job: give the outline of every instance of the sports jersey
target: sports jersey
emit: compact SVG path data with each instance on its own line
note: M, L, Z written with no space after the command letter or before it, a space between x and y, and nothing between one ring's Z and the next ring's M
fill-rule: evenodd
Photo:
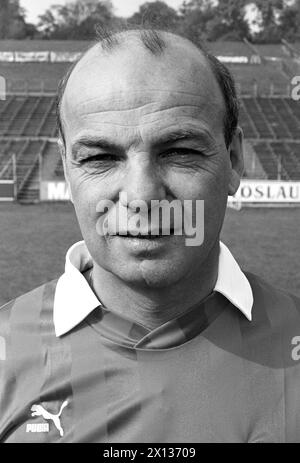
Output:
M221 242L218 278L213 291L203 300L181 315L152 330L104 307L94 294L82 273L91 266L92 262L84 243L77 243L67 253L65 274L58 280L52 281L5 305L0 312L0 442L101 442L105 443L126 442L167 443L220 442L300 442L300 300L275 288L253 274L242 272L228 249Z

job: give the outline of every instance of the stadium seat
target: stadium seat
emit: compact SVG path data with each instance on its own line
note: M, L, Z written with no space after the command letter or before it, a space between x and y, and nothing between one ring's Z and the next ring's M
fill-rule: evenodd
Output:
M270 180L274 180L278 179L283 172L286 178L286 173L284 168L280 169L279 165L278 160L272 151L268 142L259 142L254 144L254 148L259 160L267 175Z

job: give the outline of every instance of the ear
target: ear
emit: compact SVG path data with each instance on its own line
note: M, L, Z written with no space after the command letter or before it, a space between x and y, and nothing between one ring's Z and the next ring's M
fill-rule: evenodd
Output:
M71 202L73 203L72 193L71 190L68 172L67 173L66 156L66 149L65 145L61 139L60 137L57 142L58 144L59 151L62 159L63 164L64 176L66 181L70 199Z
M240 180L244 170L244 157L243 152L244 154L243 145L243 133L242 129L238 126L235 132L228 150L230 158L231 167L229 184L228 189L228 194L232 197L236 192L240 184Z

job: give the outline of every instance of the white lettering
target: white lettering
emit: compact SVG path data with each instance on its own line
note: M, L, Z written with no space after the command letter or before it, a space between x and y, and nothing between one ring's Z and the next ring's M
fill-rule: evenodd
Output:
M49 432L49 424L47 423L30 423L26 425L26 432L41 433Z
M292 359L296 361L300 360L300 336L296 336L292 338L291 344L296 346L292 349L291 355Z
M295 86L292 90L291 94L291 98L295 101L299 101L300 99L300 76L294 76L292 80L291 79L291 84Z
M48 184L48 188L47 199L50 200L67 200L70 198L69 193L66 182L49 182Z

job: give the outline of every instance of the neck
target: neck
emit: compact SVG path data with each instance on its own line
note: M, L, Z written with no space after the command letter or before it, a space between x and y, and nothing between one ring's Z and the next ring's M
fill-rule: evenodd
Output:
M101 302L108 310L112 310L120 315L130 319L150 329L154 329L169 320L177 317L185 313L192 305L203 300L206 296L212 292L216 282L218 271L219 243L218 241L208 255L206 260L202 263L201 268L182 280L171 286L164 288L153 288L130 285L111 273L96 265L94 265L92 273L92 283L93 289Z

